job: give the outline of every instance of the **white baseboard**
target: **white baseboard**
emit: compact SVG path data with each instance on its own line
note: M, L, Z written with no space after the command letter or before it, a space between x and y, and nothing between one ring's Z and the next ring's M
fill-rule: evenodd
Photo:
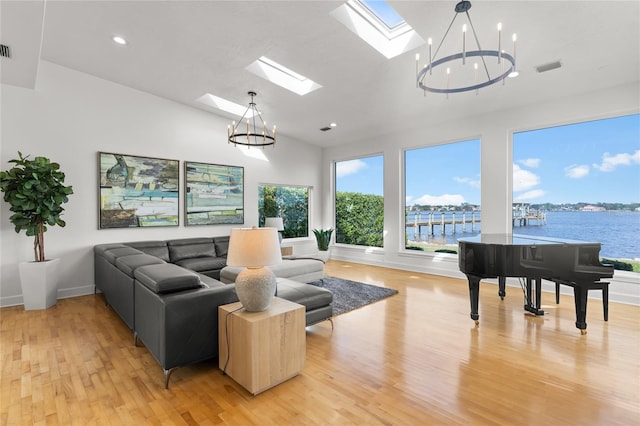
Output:
M77 287L69 288L58 289L57 295L57 299L62 299L81 296L85 295L94 294L95 285L88 285L86 286L81 286ZM4 297L0 298L0 308L13 306L24 305L22 295L16 295L12 296Z
M379 251L368 252L360 247L341 247L338 249L334 248L331 255L332 259L377 266L431 274L455 278L466 279L466 277L459 269L457 256L448 254L426 254L418 252L401 252L394 256L386 257ZM640 273L636 273L624 271L615 271L613 278L606 280L610 282L609 291L609 301L632 305L640 306ZM550 292L555 294L555 283L544 281L542 288L544 292ZM521 287L517 278L508 278L506 286L515 287ZM601 291L589 291L589 298L601 300ZM573 294L573 290L567 286L561 286L561 294ZM498 284L496 279L488 279L481 282Z

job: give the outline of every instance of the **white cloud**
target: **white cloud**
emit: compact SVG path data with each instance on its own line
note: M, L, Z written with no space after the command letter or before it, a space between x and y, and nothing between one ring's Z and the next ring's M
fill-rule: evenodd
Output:
M480 180L474 180L470 178L453 177L453 180L459 183L467 184L468 185L475 188L480 188Z
M361 160L357 159L353 160L338 162L336 164L336 173L337 177L343 177L349 175L354 174L358 172L362 169L367 167L367 164Z
M564 171L566 176L573 179L577 179L582 178L588 175L590 170L588 165L570 165L572 166L565 167Z
M414 204L421 205L459 205L465 202L464 197L459 194L451 194L433 195L425 194L415 200Z
M538 168L540 164L541 160L538 158L529 158L527 159L519 160L518 162L526 167L533 168Z
M410 204L413 199L413 196L409 195L406 196L406 200L405 204L408 205Z
M636 150L633 154L626 153L622 153L612 156L607 152L603 154L602 160L601 164L593 164L594 168L604 172L609 172L615 170L619 166L626 166L634 164L640 164L640 150Z
M514 201L517 202L529 200L542 197L546 194L546 191L540 189L536 189L524 193L517 196Z
M532 188L540 184L540 178L535 174L527 170L522 170L517 164L513 164L513 191L516 192L524 191Z

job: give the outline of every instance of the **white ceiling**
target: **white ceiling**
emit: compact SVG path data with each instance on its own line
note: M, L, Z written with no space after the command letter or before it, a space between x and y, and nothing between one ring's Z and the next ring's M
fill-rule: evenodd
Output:
M194 101L207 92L243 105L248 104L247 90L257 91L256 103L267 121L278 125L278 133L324 147L358 141L382 134L392 134L404 128L425 127L434 123L605 88L640 81L640 1L474 1L470 13L483 49L496 49L496 22L504 23L503 41L509 49L512 31L518 34L517 56L520 77L481 90L478 96L471 92L449 96L430 94L426 97L415 86L415 53L427 54L426 46L387 60L329 14L344 2L324 1L45 1L0 1L0 42L11 47L12 59L2 58L1 83L34 88L39 60L45 60L200 109L235 119ZM454 15L455 1L388 1L424 39L431 37L438 43ZM302 97L248 73L244 68L263 54L321 84L323 88ZM559 60L563 68L538 74L534 67ZM115 34L125 37L130 43L121 47L111 40ZM318 129L336 121L339 127L324 133Z

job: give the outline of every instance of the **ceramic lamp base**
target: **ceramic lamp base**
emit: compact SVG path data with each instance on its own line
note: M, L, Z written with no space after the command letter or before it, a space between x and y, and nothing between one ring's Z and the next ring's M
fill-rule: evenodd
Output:
M276 290L276 277L270 269L263 267L261 268L247 268L240 272L237 277L235 282L237 295L244 308L248 311L253 312L258 312L266 310L275 294Z

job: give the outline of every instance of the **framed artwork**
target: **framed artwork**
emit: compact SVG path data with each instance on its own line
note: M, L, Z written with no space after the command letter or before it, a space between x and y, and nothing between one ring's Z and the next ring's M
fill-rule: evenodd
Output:
M146 157L142 157L111 153L99 152L99 178L100 186L99 229L169 226L179 226L179 161Z
M192 162L185 162L185 185L186 189L185 204L186 217L184 225L244 224L244 168L240 167Z

